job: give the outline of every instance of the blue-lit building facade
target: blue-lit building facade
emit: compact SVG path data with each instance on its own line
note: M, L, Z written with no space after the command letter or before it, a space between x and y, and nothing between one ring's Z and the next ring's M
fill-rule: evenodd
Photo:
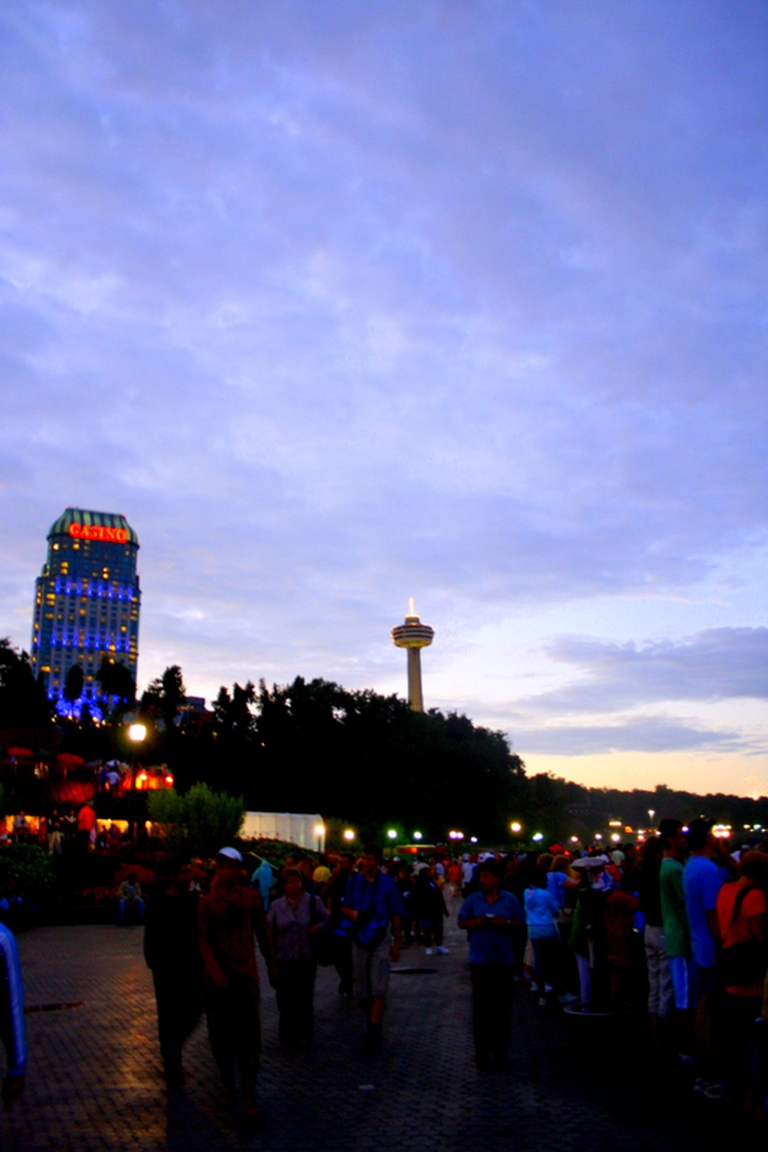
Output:
M137 672L140 589L137 571L138 537L122 515L67 508L48 531L48 557L36 584L31 655L33 673L41 675L49 696L63 712L73 708L62 696L69 668L80 664L84 675L83 693L74 710L78 712L85 702L95 714L101 689L96 678L104 658L127 666L135 682Z

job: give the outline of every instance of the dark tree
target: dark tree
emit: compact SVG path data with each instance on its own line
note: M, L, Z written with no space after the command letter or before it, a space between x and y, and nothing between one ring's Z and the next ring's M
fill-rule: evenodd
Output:
M182 669L177 665L171 665L165 669L161 677L154 679L142 696L141 703L141 710L146 713L155 713L163 719L168 728L172 725L179 711L186 699L186 690L183 680Z
M46 727L51 721L51 705L47 698L44 685L33 677L29 656L26 652L17 650L8 638L0 639L0 727L20 727L25 726Z
M258 694L258 781L263 807L269 810L296 810L297 797L302 797L302 810L331 814L358 822L378 836L387 815L432 837L444 837L448 828L468 824L476 834L500 836L524 776L523 762L511 752L503 734L474 726L467 716L413 713L404 701L367 691L348 692L335 683L298 677L289 685L268 687L262 680Z
M84 684L84 672L82 666L78 664L74 664L68 670L63 691L63 695L66 700L71 703L75 703L82 695Z
M95 678L100 683L102 695L114 702L118 711L124 711L134 706L135 698L135 682L128 668L123 664L104 657Z
M239 683L234 683L231 695L226 687L221 687L213 706L216 730L220 735L237 735L244 737L254 730L255 718L251 709L256 699L255 687L249 680L243 688Z

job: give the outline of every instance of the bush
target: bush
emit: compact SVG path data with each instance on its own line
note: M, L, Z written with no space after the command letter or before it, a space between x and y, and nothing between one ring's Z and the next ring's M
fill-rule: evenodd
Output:
M203 859L213 857L221 847L232 843L237 837L244 818L245 806L243 797L231 797L225 793L216 793L205 784L194 784L185 795L180 795L172 789L153 792L148 795L149 818L163 828L169 846Z
M265 859L278 871L282 869L288 856L306 855L316 861L319 855L313 850L303 848L291 842L267 839L243 840L240 845L243 851L248 852Z
M0 891L5 891L10 885L18 892L25 895L45 896L53 892L55 883L52 861L50 855L39 845L18 843L0 849Z

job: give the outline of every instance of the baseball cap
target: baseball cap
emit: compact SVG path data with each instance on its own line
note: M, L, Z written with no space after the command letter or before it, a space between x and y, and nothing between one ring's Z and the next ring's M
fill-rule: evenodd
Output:
M243 858L240 852L236 849L232 847L225 847L218 851L217 856L225 857L242 864Z

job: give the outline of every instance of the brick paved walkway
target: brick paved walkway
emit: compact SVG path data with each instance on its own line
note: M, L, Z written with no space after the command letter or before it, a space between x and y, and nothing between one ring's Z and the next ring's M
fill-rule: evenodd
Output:
M7 1152L97 1152L215 1152L254 1147L275 1152L356 1152L412 1148L420 1152L540 1152L675 1151L720 1152L731 1145L740 1127L727 1108L685 1093L649 1068L638 1024L628 1021L620 1037L578 1036L574 1024L557 1012L539 1010L526 992L519 992L515 1009L515 1051L509 1072L478 1073L470 1044L470 991L464 937L450 920L446 936L450 956L427 958L422 948L406 950L400 967L433 967L433 974L393 974L384 1053L372 1060L361 1057L362 1021L358 1008L338 997L334 970L321 970L318 977L316 1042L312 1050L292 1055L279 1049L274 993L263 983L263 1058L258 1091L266 1122L257 1134L243 1134L217 1103L218 1083L203 1021L185 1048L186 1089L169 1095L161 1078L151 980L142 958L142 929L105 926L43 927L18 938L26 992L30 1069L24 1101L0 1119L0 1130Z

